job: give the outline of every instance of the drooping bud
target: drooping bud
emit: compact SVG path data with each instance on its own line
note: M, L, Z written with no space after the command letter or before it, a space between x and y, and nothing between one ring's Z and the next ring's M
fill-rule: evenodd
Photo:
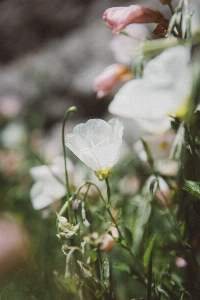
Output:
M77 210L81 201L82 200L76 199L72 201L72 208L73 210Z
M156 27L154 31L152 33L156 36L160 38L165 37L167 37L168 33L169 21L166 19L164 19L163 22L159 23Z
M160 11L145 7L138 5L132 5L128 7L113 7L106 10L103 15L103 19L106 23L108 26L112 27L114 35L115 34L117 34L122 30L128 25L134 23L155 23L162 24L165 19L163 15Z
M97 92L97 98L101 98L110 93L119 81L126 81L131 80L133 76L131 70L125 66L120 64L112 64L104 69L104 70L94 81L93 89Z

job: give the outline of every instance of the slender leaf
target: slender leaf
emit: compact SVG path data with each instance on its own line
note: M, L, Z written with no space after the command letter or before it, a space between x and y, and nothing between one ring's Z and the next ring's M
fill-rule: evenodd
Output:
M147 249L144 255L143 260L143 264L146 269L149 265L150 259L151 259L151 255L154 243L156 238L156 234L154 234L151 239Z
M131 231L128 227L125 226L124 221L122 224L122 229L124 237L125 240L127 245L130 247L132 246L133 242L133 235Z
M99 217L98 218L105 222L105 223L109 223L106 219L104 215L99 211L95 211L95 215Z
M151 167L153 167L154 162L153 157L150 150L148 145L146 141L145 140L141 138L141 141L142 143L147 156L148 161Z

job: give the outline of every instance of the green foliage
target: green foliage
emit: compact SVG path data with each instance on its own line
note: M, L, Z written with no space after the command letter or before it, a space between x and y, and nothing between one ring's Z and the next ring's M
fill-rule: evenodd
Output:
M200 182L198 182L190 180L185 180L184 182L183 189L184 189L192 195L199 199L200 199Z

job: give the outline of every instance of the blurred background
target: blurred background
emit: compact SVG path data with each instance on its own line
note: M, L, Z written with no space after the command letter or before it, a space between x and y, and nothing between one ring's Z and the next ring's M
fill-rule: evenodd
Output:
M114 6L124 6L132 4L137 1L111 0L98 1L92 0L37 0L33 1L21 0L6 0L0 2L0 61L1 65L0 80L0 97L18 97L23 106L22 116L34 119L34 114L43 111L45 126L49 126L63 117L63 110L72 105L77 105L79 114L86 117L102 116L106 111L108 99L96 101L92 86L94 78L108 65L115 62L109 46L110 41L113 35L110 28L105 25L101 18L104 11L108 8ZM136 4L143 4L164 11L166 16L170 13L168 7L162 5L159 0L143 1L138 0Z

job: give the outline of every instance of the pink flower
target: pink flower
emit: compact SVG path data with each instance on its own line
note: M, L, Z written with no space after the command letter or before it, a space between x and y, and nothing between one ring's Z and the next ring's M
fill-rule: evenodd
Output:
M101 98L110 93L119 81L127 81L131 79L132 79L132 73L130 69L123 65L119 64L112 64L104 69L104 71L94 80L94 84L93 88L97 93L97 98Z
M0 271L1 269L0 276L0 281L4 280L10 276L14 276L18 274L22 268L26 266L26 264L30 262L29 249L30 251L30 242L26 228L22 224L15 220L13 216L9 214L6 214L0 217Z
M103 19L106 23L108 26L112 27L114 35L115 34L117 34L122 30L128 25L134 23L153 23L164 24L163 26L163 30L166 31L166 25L168 28L168 21L166 20L161 12L150 8L139 6L141 5L132 5L128 7L113 7L106 10L103 15ZM161 34L160 30L159 29L159 34Z
M0 115L4 116L6 118L13 118L15 117L21 112L22 108L22 101L18 97L9 95L5 95L0 97Z
M115 242L112 236L108 233L106 233L103 238L102 244L100 248L102 251L109 252L112 248L114 246ZM113 235L114 237L118 237L118 231L116 227L112 226L111 226L109 230Z
M177 257L175 261L176 265L181 268L185 267L187 264L187 262L185 261L186 260L181 257Z

